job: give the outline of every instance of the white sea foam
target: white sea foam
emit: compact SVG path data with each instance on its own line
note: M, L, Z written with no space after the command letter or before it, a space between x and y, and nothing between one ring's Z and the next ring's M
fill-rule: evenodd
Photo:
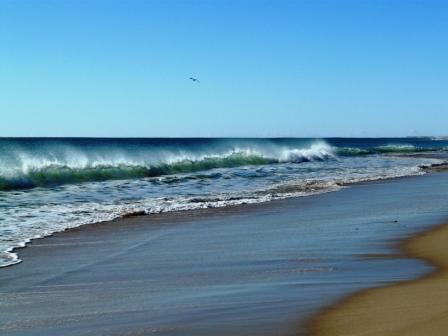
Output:
M335 149L329 145L323 142L319 142L313 144L308 148L293 149L285 148L280 151L277 156L279 162L297 162L318 160L322 160L335 158Z
M115 202L94 202L59 204L43 204L35 209L25 209L23 215L28 216L29 227L24 226L14 235L10 236L7 242L0 243L4 248L4 252L0 256L0 265L4 266L21 262L16 253L12 251L12 247L21 247L31 239L43 237L53 233L82 225L108 221L134 213L143 213L147 214L176 211L183 211L207 208L222 207L265 202L285 198L306 196L319 193L336 191L353 183L413 175L424 174L424 171L416 166L379 170L374 174L357 174L348 172L344 175L327 180L300 179L278 183L266 188L249 192L221 193L214 193L210 196L181 196L168 198L164 197L143 198L138 200ZM24 216L17 210L15 214L17 221L22 221ZM78 190L74 190L73 194L78 194ZM87 188L88 191L96 188ZM9 217L14 214L5 214Z

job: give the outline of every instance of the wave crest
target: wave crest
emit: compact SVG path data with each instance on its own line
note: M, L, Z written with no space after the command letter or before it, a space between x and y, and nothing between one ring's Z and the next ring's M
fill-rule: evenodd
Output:
M45 143L35 146L20 144L4 144L0 149L0 190L11 190L38 187L43 187L74 183L124 179L133 179L194 172L218 168L229 168L250 165L260 165L282 163L298 163L329 160L339 157L390 154L403 154L416 152L442 150L431 148L422 148L406 144L390 144L374 147L334 147L322 140L318 140L279 144L265 140L225 140L202 142L198 144L172 143L170 145L158 144L129 145L118 143L103 145L94 144L78 145L57 142Z
M250 165L259 165L290 162L295 163L329 159L334 157L332 147L324 143L316 143L307 148L284 148L266 151L249 148L233 148L224 153L215 154L211 153L158 153L154 156L134 158L122 154L108 159L101 157L90 158L86 155L71 152L58 159L46 156L28 156L23 153L17 155L19 163L14 167L0 171L0 190L10 190L61 185L65 184L120 179L132 179L194 172L218 168L229 168Z

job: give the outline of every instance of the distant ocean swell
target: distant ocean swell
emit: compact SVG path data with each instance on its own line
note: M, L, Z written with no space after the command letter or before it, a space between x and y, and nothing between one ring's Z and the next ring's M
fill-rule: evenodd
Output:
M370 148L342 147L334 147L322 141L317 141L304 147L298 147L294 148L269 145L264 147L259 145L226 148L222 146L216 150L209 148L198 150L178 150L171 148L154 149L112 148L110 153L89 149L64 147L50 150L31 151L18 148L8 153L8 157L2 158L4 163L0 169L0 189L5 191L38 187L49 187L66 184L86 182L126 179L145 178L202 171L217 168L226 168L283 163L300 163L314 161L334 160L341 156L359 156L379 154L401 154L423 152L440 151L440 148L421 148L410 145L387 145Z
M348 147L338 148L335 151L338 155L345 156L370 155L375 154L403 154L410 153L408 154L423 152L438 152L446 150L445 148L430 148L418 147L411 145L384 145L371 148L352 148Z

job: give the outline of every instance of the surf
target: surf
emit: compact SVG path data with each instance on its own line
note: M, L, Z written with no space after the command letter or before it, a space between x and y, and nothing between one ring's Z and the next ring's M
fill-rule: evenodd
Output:
M114 180L130 180L180 174L185 174L214 169L282 164L298 164L306 162L336 160L345 157L359 157L373 155L409 155L422 152L446 151L447 145L442 141L435 141L424 139L308 139L282 138L278 139L227 138L156 139L114 139L28 138L14 139L4 138L0 140L0 190L7 191L43 187L51 187L68 184Z
M16 148L9 152L9 157L3 153L3 161L7 163L0 169L0 190L11 190L41 187L55 186L64 184L112 180L145 178L184 173L189 173L219 168L227 168L284 163L297 163L331 159L335 157L333 148L324 142L316 142L304 147L294 148L273 145L268 143L237 143L233 142L226 145L221 143L215 148L211 146L170 147L164 146L118 146L80 147L76 148L63 144L39 147L32 150L25 148Z

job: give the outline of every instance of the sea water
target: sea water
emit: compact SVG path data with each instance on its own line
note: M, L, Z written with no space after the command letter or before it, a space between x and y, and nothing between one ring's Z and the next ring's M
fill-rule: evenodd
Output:
M235 138L148 138L144 139L88 138L0 138L0 266L7 266L21 261L12 250L25 244L31 239L41 237L73 227L106 221L132 214L146 214L264 202L276 199L310 195L318 193L336 191L358 182L424 174L426 167L444 162L436 155L448 152L448 139L424 137L420 138L354 138L301 139L291 138L263 139Z

